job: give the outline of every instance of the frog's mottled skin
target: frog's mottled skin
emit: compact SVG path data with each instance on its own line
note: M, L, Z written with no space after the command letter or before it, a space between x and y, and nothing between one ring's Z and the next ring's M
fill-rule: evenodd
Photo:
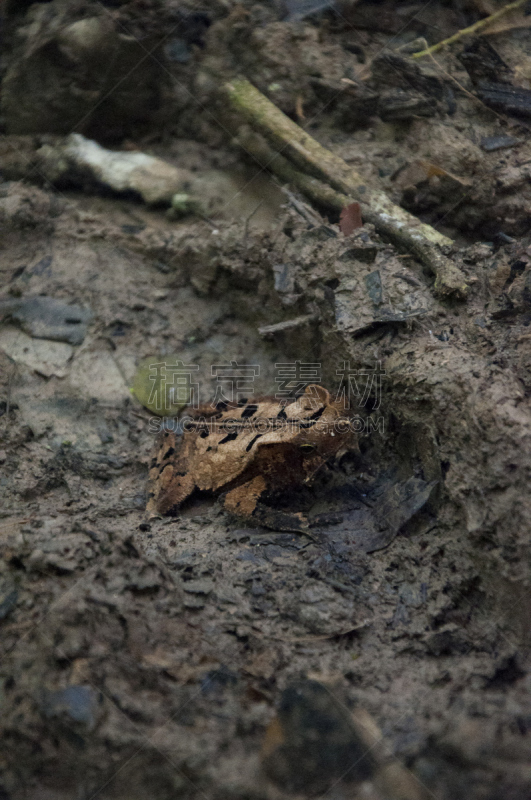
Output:
M302 514L276 511L262 501L278 492L310 483L321 466L340 451L357 447L357 441L341 403L332 400L327 390L320 386L310 384L303 395L284 405L275 398L264 398L237 405L224 405L216 410L206 407L195 410L185 425L184 433L180 436L173 431L164 431L150 470L147 511L149 516L176 514L181 505L195 491L226 492L224 502L226 509L235 514L278 529L289 530L306 530L307 522Z

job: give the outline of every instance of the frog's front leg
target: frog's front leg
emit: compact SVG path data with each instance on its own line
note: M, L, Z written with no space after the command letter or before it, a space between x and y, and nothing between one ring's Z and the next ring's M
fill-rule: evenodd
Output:
M277 510L263 503L260 499L267 487L264 477L258 476L230 491L225 496L224 504L227 511L241 517L250 519L271 529L276 530L302 533L307 534L309 526L306 517L302 514Z

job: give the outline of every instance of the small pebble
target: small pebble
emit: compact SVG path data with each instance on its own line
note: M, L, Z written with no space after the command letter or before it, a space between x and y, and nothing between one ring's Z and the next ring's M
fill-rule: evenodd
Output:
M484 137L480 140L480 144L483 149L488 152L494 151L500 149L513 147L515 145L520 143L520 140L508 135L500 135L498 136Z

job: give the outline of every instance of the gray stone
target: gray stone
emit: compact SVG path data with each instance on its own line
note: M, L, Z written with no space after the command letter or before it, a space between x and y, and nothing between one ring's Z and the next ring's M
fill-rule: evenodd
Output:
M19 323L23 330L32 337L66 342L73 345L78 345L82 343L87 331L87 326L93 316L90 310L77 305L70 305L60 300L44 296L31 296L23 299L7 301L9 308L4 307L7 314L11 319Z
M96 727L101 707L101 698L90 686L74 685L55 691L45 691L42 700L42 713L48 719L60 719L68 725L79 726L89 731Z

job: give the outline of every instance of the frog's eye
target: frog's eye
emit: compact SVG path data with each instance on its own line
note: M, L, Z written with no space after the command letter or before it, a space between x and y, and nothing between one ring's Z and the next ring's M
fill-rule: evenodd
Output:
M300 445L300 450L304 453L309 453L315 450L315 445L309 443L305 443Z

